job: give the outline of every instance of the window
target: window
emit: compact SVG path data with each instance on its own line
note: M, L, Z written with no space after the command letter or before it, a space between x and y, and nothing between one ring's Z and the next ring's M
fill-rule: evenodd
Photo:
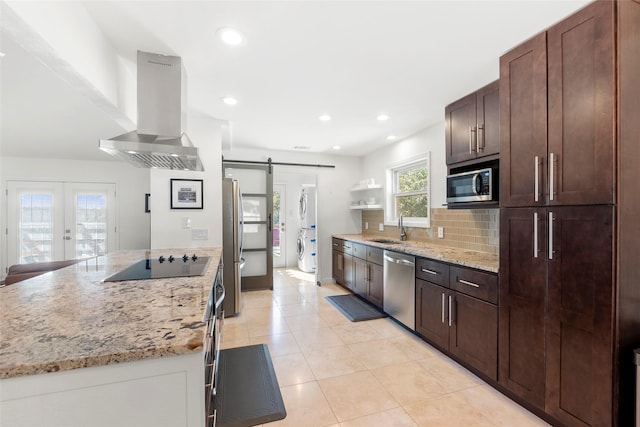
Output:
M386 209L386 222L391 225L396 225L401 214L405 226L423 227L428 228L430 224L430 202L429 185L430 181L429 164L429 158L428 154L416 159L399 164L387 170L387 186L388 190Z

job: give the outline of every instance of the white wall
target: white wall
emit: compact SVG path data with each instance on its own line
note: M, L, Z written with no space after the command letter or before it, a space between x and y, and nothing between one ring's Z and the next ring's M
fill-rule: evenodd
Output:
M318 259L317 279L323 283L332 282L331 235L361 233L361 212L349 210L350 198L350 193L349 189L363 178L361 171L361 159L357 157L328 155L327 154L274 151L267 153L263 150L236 149L222 152L225 158L235 160L267 161L270 156L273 162L280 162L335 165L335 168L318 168L287 166L279 166L276 171L304 175L315 175L317 179L317 193Z
M59 182L107 182L116 184L117 212L117 224L119 249L143 249L149 247L149 241L150 219L148 214L144 212L144 195L150 191L149 170L137 168L119 161L88 161L56 159L1 157L0 162L2 192L4 196L8 180L48 181ZM6 235L3 231L0 235L0 260L2 273L6 265ZM2 197L0 207L4 221L2 225L2 230L13 224L6 224L7 201L6 197Z
M189 117L187 133L193 143L199 150L199 154L205 171L200 172L151 169L151 248L160 248L212 246L222 246L222 210L220 204L222 196L221 181L222 177L221 166L221 121L215 119L200 117ZM203 179L203 210L170 210L170 182L170 178L189 179ZM208 233L208 240L192 240L192 233L194 229L205 229ZM182 227L183 218L190 218L191 228L187 229Z
M431 180L430 184L431 202L431 208L439 208L446 203L446 179L447 171L445 153L445 130L444 121L427 128L409 137L364 156L362 160L362 173L365 178L374 178L376 182L385 185L386 179L386 169L390 166L409 159L423 153L430 152L430 158Z

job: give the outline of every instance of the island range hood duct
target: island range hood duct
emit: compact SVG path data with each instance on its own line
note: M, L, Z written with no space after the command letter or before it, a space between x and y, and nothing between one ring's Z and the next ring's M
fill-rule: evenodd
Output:
M186 87L182 70L182 62L180 57L137 51L137 120L138 129L110 139L100 140L99 148L119 159L130 163L138 167L198 171L204 170L196 147L194 147L187 135L181 131L186 123L185 107L186 103Z

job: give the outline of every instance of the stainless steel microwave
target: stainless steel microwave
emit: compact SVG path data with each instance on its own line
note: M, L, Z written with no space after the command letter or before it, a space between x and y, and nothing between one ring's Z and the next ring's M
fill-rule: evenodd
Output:
M449 175L447 177L447 204L469 202L486 202L498 200L498 179L496 169L490 168L477 170Z

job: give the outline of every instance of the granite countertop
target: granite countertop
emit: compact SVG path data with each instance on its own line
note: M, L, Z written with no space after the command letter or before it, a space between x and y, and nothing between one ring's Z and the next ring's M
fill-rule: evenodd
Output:
M334 237L398 252L406 253L412 255L451 263L495 273L499 272L499 256L487 253L413 241L398 241L397 239L398 244L388 244L376 242L373 239L385 239L385 237L368 236L364 236L360 234L350 234L345 235L337 234L332 236ZM387 240L396 240L392 239L386 239Z
M205 327L203 316L222 252L222 248L175 248L177 249L119 251L101 257L91 258L74 265L23 281L0 289L0 379L152 358L202 351ZM104 282L102 280L139 260L173 254L176 258L185 253L211 257L203 276L115 282Z

